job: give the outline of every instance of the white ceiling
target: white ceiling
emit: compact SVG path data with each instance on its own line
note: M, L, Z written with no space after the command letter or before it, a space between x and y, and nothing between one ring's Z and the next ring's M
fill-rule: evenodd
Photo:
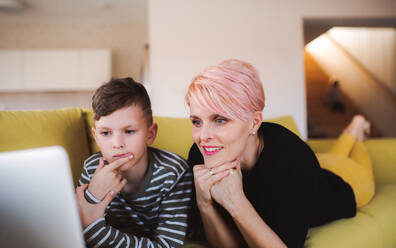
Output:
M115 23L132 22L146 24L148 21L148 0L0 0L0 23L66 23ZM9 2L18 2L23 4L24 8L15 10L2 7Z

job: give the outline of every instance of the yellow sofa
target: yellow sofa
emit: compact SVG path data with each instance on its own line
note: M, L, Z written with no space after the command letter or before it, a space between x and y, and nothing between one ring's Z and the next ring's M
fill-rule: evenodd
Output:
M372 158L376 183L376 194L374 198L369 204L358 210L356 217L349 219L343 219L309 230L305 246L316 248L339 247L396 247L396 137L387 139L369 139L365 144ZM94 152L99 151L92 138L90 130L93 123L91 110L76 108L35 111L0 111L0 152L46 146L59 145L65 148L69 156L74 183L76 183L80 175L84 159ZM171 151L187 157L188 151L192 143L191 134L191 125L189 120L184 118L153 117L159 128L159 132L153 146ZM308 140L307 142L315 152L326 152L335 140ZM289 116L268 120L285 126L297 134L299 134L293 119ZM199 247L195 243L187 242L186 247Z

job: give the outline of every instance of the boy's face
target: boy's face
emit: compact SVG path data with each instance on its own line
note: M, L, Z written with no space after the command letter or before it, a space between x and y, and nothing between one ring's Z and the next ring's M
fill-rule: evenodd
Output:
M133 155L133 158L118 169L121 171L125 171L134 166L147 166L147 146L152 144L156 136L157 128L156 124L153 123L149 128L140 106L132 105L115 111L109 115L103 116L97 121L95 121L95 127L92 129L93 135L105 159L110 163L122 157Z

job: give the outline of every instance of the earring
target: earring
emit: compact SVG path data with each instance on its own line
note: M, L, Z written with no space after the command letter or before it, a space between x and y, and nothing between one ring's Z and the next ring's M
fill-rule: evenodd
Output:
M250 134L253 136L257 133L254 131Z

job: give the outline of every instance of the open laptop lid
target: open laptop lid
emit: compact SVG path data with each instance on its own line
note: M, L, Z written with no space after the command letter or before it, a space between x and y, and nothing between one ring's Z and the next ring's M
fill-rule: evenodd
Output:
M1 247L48 247L67 248L74 247L78 248L85 247L83 239L72 179L67 155L63 147L55 146L42 148L0 153L0 241Z

